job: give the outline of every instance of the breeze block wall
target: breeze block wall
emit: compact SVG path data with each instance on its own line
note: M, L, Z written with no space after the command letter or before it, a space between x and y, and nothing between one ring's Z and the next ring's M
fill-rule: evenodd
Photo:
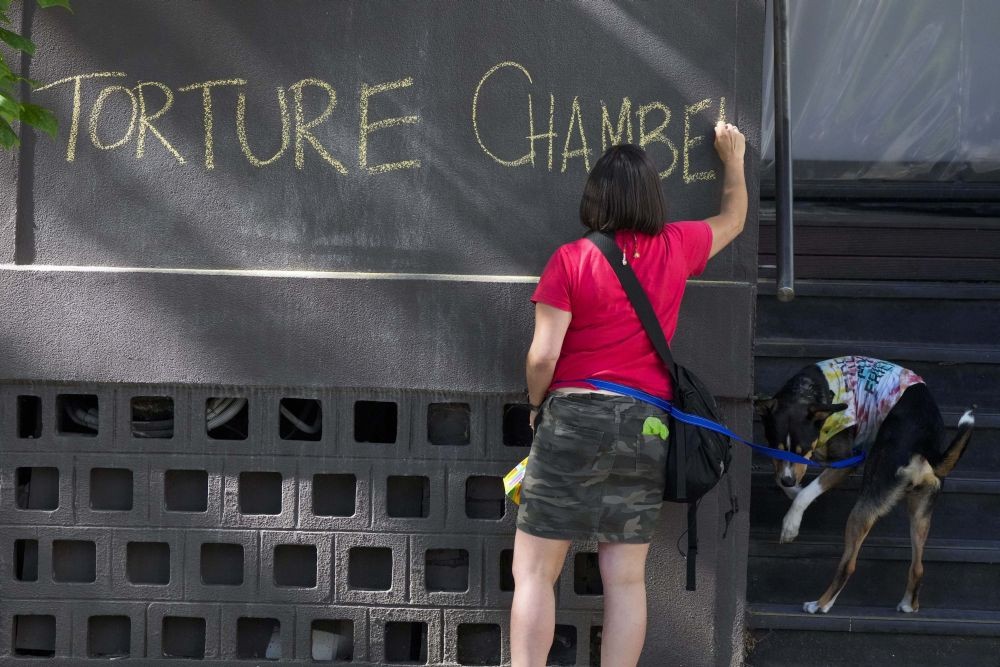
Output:
M503 494L500 476L529 451L523 395L398 391L333 391L119 385L10 384L0 389L3 469L0 479L0 554L3 654L9 658L123 658L282 661L490 665L509 662L508 645L513 521L517 509ZM551 665L588 665L601 648L600 584L594 544L579 544L568 559L557 592L560 610ZM208 428L206 404L217 398L241 398L242 406L222 428ZM298 431L282 411L283 407L313 432ZM66 414L85 409L91 418L81 425ZM159 409L152 430L148 406Z

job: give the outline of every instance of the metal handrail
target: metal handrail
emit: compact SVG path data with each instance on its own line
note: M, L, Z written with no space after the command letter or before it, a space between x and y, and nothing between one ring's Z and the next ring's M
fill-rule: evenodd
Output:
M790 113L787 10L785 0L773 0L773 56L775 144L776 243L777 277L777 299L785 303L794 299L793 188L793 169L790 130Z

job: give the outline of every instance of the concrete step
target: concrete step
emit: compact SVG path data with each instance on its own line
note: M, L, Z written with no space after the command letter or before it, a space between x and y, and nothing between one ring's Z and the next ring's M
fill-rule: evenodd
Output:
M804 665L905 665L909 667L996 667L1000 653L1000 612L973 611L948 609L922 610L914 614L902 614L891 609L864 607L836 606L827 615L802 613L800 605L766 604L756 603L747 606L748 633L744 667L800 667Z
M748 601L784 604L799 604L819 597L831 581L843 549L843 537L832 535L779 545L774 537L755 536L751 539L748 578ZM920 595L922 611L942 608L984 610L1000 610L1000 541L964 541L928 540L924 554L925 575ZM869 538L861 550L857 570L838 599L837 605L883 607L892 608L902 598L912 551L909 540L901 538Z
M941 282L870 280L841 280L801 279L795 281L795 301L778 303L793 304L808 298L842 298L851 300L872 299L888 299L910 301L921 300L980 302L1000 302L1000 283ZM775 279L759 278L757 286L759 298L776 301L777 289Z
M1000 534L1000 478L954 477L947 478L934 509L930 535L935 538L950 539L996 539ZM857 498L860 477L855 475L841 486L822 495L806 511L801 525L800 536L807 537L842 533L848 516ZM782 520L790 505L790 500L774 483L772 474L764 470L752 474L750 516L751 528L756 534L773 535L775 541L780 533ZM877 522L872 532L872 537L909 537L909 525L904 502Z
M847 286L813 295L802 294L803 286L797 285L797 298L790 302L780 302L773 296L761 294L757 299L756 334L759 342L774 339L810 339L817 338L862 344L866 341L876 341L897 346L926 345L936 346L951 345L969 348L996 348L1000 320L1000 286L993 285L966 296L979 298L955 299L955 289L911 291L906 298L900 298L900 290L879 292Z
M922 610L912 614L906 614L890 609L861 606L836 606L827 614L809 614L802 611L801 605L789 604L753 603L748 606L748 627L755 629L796 630L813 630L827 632L859 632L974 636L1000 638L1000 611L963 610L955 609Z

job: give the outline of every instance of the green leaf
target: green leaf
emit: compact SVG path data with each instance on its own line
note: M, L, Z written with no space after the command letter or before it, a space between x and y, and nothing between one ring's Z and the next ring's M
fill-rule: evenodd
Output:
M0 11L6 13L9 8L10 4L10 0L0 0Z
M28 39L18 34L2 28L0 28L0 39L14 48L25 52L32 56L35 51L35 44Z
M7 121L0 119L0 145L7 149L11 149L19 143L18 136L11 128Z
M9 96L0 93L0 111L4 111L14 116L15 118L20 116L22 112L22 105L15 99Z
M54 138L57 136L58 128L58 123L53 113L47 109L34 104L22 104L21 120L45 132Z
M72 12L72 8L70 6L69 0L37 0L38 7L46 8L54 6L60 6Z

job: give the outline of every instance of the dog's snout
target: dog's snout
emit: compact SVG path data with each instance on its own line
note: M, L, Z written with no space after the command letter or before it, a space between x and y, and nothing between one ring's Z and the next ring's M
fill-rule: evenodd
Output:
M780 478L780 482L782 486L787 487L791 487L795 486L795 480L793 476L789 475L782 475Z

